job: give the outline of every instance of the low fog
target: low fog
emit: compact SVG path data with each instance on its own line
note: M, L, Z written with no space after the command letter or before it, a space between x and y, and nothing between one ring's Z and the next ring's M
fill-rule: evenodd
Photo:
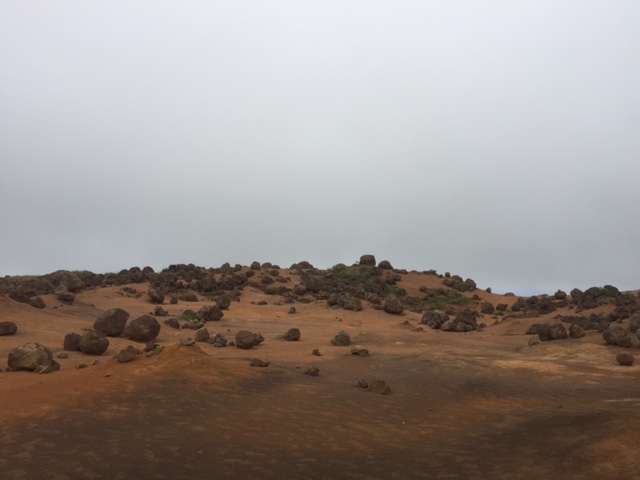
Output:
M640 223L638 219L640 163L640 3L623 1L455 2L426 1L322 2L52 2L4 1L0 6L0 275L41 274L61 269L107 272L147 264L158 270L178 262L207 266L270 261L284 267L304 259L319 267L355 262L365 252L390 261L396 268L445 271L473 278L481 288L531 294L612 284L621 289L640 289Z

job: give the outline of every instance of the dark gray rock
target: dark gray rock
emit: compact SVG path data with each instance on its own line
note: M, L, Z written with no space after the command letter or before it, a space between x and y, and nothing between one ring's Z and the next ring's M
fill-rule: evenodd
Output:
M313 366L311 367L310 367L305 370L305 374L312 376L318 376L319 374L319 370L317 367Z
M78 344L78 348L82 353L97 355L101 355L109 348L109 340L104 334L96 330L92 330L85 333L81 338Z
M79 343L82 337L82 336L76 333L69 333L65 335L64 340L63 348L67 351L79 351Z
M180 324L178 320L174 318L170 318L165 320L164 323L168 326L175 329L180 329Z
M26 303L35 308L41 309L45 309L46 305L44 301L40 296L36 295L36 296L29 297L26 302Z
M113 308L99 315L94 323L93 328L107 336L119 336L124 332L129 315L129 313L120 308Z
M370 266L375 266L376 264L376 260L374 255L368 254L366 254L361 256L359 261L359 265Z
M224 293L220 296L216 299L216 303L217 307L221 310L225 310L230 308L231 303L231 297L229 294Z
M566 329L563 324L557 323L550 326L549 331L549 338L552 340L566 339L568 336Z
M8 366L10 370L15 371L23 370L26 371L35 371L39 366L51 367L53 360L53 355L51 350L44 346L38 343L27 343L10 351L8 358Z
M335 346L346 346L350 345L350 336L347 332L342 331L335 335L331 341L331 343Z
M632 346L632 344L628 334L622 327L608 327L602 334L603 338L607 344L621 347L628 348Z
M138 355L138 349L130 345L123 349L115 356L116 360L120 363L125 363L130 362L136 359Z
M265 339L262 335L258 333L253 333L246 330L242 330L236 333L235 340L235 344L237 348L242 349L250 349L260 344Z
M250 362L250 366L253 367L259 367L263 368L269 366L270 364L270 362L269 361L265 361L255 358Z
M572 338L580 338L585 337L586 333L583 327L577 323L572 323L569 329L569 336Z
M358 345L355 345L351 350L351 354L354 355L362 356L364 357L369 356L369 350L365 348Z
M383 308L385 312L392 314L401 314L404 310L404 306L402 301L397 295L393 294L388 294L383 303Z
M207 341L207 343L211 344L215 347L226 347L227 345L227 338L223 335L219 333L217 333L214 335L209 337Z
M480 309L481 313L486 314L490 314L494 313L495 308L494 307L490 302L486 302L481 304Z
M391 390L387 383L383 380L375 380L368 383L368 390L377 393L386 395L391 393Z
M301 337L301 333L299 329L297 328L291 328L283 336L284 340L289 341L299 341Z
M17 326L14 322L8 321L2 321L4 322L0 322L0 336L5 336L12 335L16 334L17 330Z
M421 323L426 325L433 329L439 329L443 324L449 320L449 316L445 312L441 310L436 310L432 311L426 312L422 315Z
M207 341L210 337L210 335L207 329L208 328L202 327L196 331L195 338L196 342L207 342Z
M388 260L383 260L378 263L378 268L388 270L392 270L393 268L391 264Z
M212 306L205 306L200 309L196 314L196 318L201 321L205 322L210 321L218 321L223 318L224 314L220 308L216 305Z
M162 304L164 301L165 296L161 288L156 286L150 286L148 290L148 295L151 301L152 302L158 304Z
M145 343L154 339L157 337L160 331L161 327L157 320L153 317L148 315L144 315L130 322L125 329L122 335L123 336L137 342L143 342Z
M617 354L616 359L619 364L623 366L631 366L633 365L635 361L635 357L631 354L627 352L622 352Z

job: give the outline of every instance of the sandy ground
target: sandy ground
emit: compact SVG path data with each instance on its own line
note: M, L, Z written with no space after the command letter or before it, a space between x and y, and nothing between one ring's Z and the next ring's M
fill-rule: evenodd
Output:
M250 351L199 343L189 348L178 343L196 332L163 327L157 341L166 347L161 354L120 365L111 357L131 341L113 337L108 351L100 357L70 351L68 359L60 359L61 371L46 375L6 371L6 359L0 366L0 473L2 479L205 479L218 478L277 479L523 479L640 478L640 366L619 367L614 356L623 349L605 346L600 334L590 332L585 338L528 345L527 326L553 318L500 320L487 315L481 320L489 325L483 332L451 333L419 328L420 314L391 315L366 307L361 313L332 308L322 301L295 305L298 313L288 314L289 304L274 305L279 299L247 288L238 302L234 302L221 321L207 324L210 333L221 332L231 340L239 329L261 332L266 341ZM53 296L44 297L48 307L41 311L0 296L0 319L18 323L18 335L0 338L0 356L5 359L12 348L30 341L40 342L59 354L65 333L89 330L99 312L121 306L134 318L154 310L145 295L139 299L123 296L118 286L79 293L74 305L61 305ZM351 356L349 347L333 347L329 340L340 330L348 331L353 343L368 348L369 357ZM384 396L358 387L357 379L385 379L393 393ZM405 274L400 285L413 293L426 282L424 276ZM172 316L212 302L201 301L164 306ZM285 342L280 336L293 326L302 330L300 342ZM516 298L476 292L491 303L513 303ZM265 369L248 366L253 357L272 362ZM318 378L303 374L310 365L320 369ZM87 369L75 369L79 362L90 363ZM147 284L131 285L144 293ZM252 303L264 299L270 304L261 306ZM311 355L318 348L322 356Z

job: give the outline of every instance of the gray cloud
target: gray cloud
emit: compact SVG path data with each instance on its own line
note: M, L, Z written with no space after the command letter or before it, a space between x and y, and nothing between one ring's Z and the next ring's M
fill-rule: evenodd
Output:
M611 283L623 289L640 287L637 268L640 227L636 219L640 113L639 6L631 2L366 2L280 2L154 3L153 8L128 3L4 2L0 7L0 222L0 274L44 273L59 268L111 271L136 265L248 263L255 259L287 265L305 258L321 266L352 262L367 251L404 268L450 270L497 290L533 293Z

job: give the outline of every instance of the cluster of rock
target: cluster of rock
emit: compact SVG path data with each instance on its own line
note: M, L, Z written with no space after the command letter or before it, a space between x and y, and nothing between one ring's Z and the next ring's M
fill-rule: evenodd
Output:
M555 323L553 324L545 323L543 324L534 324L527 330L526 334L533 335L537 335L540 341L560 340L570 338L581 338L585 336L585 331L578 323L572 323L568 331L562 323Z
M629 320L628 329L627 331L620 325L611 326L603 331L602 334L603 338L608 345L610 345L627 348L636 348L640 347L640 311L633 313Z
M477 320L478 314L466 307L454 314L453 319L445 312L441 310L430 311L423 314L421 322L431 328L449 332L470 332L487 327L484 323L478 324Z

